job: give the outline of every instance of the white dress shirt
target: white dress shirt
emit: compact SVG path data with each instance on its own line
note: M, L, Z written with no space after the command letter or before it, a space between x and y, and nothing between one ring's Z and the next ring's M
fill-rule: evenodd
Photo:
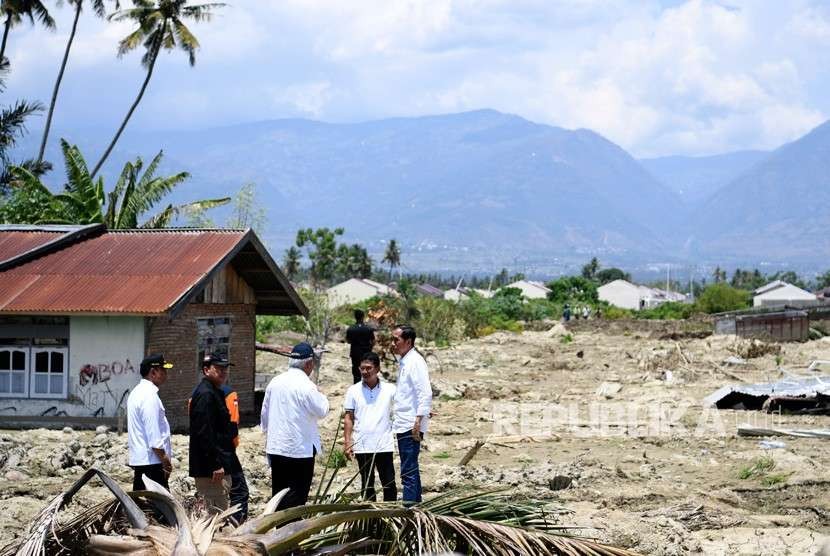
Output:
M361 381L349 387L345 395L344 410L352 411L354 415L354 426L352 440L354 453L369 453L392 452L394 448L391 417L392 404L396 389L394 385L379 380L375 388L370 388Z
M152 448L163 449L168 456L172 457L171 433L169 424L166 418L164 407L158 395L158 387L149 380L141 379L131 392L127 402L127 413L129 465L140 466L158 464L162 463Z
M319 454L322 450L317 422L329 412L329 403L325 395L320 392L303 370L291 368L285 372L273 378L266 389L261 412L261 427L266 436L266 450L268 454L297 458L313 457L315 448Z
M415 423L416 416L421 416L420 429L422 433L427 432L432 401L432 392L427 365L422 355L412 348L399 360L399 370L394 401L394 418L393 429L396 434L411 431Z

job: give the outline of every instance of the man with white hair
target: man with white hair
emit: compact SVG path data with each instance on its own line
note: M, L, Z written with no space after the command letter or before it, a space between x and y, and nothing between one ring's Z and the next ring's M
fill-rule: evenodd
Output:
M329 401L309 378L314 369L314 353L310 344L303 342L294 346L290 355L289 370L273 378L266 389L261 412L261 427L266 436L266 451L271 469L272 495L288 487L290 492L282 499L277 510L306 504L313 476L314 458L322 449L317 421L325 417L329 410Z

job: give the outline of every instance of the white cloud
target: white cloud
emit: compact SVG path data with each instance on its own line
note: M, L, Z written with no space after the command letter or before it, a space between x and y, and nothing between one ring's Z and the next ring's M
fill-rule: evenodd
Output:
M820 0L783 3L772 0L691 0L665 7L657 0L367 0L356 2L334 0L237 0L208 24L192 25L202 44L196 67L188 70L182 53L167 54L161 62L134 125L166 127L172 122L191 127L266 118L302 116L337 121L439 113L490 107L549 124L594 129L638 155L682 153L699 154L746 148L774 147L807 131L830 114L829 75L817 46L830 41L830 14ZM141 77L136 56L122 62L115 61L115 44L130 28L106 23L86 15L70 65L68 87L88 86L87 94L68 97L65 103L84 102L87 106L64 106L70 120L100 119L109 126L135 92ZM20 28L10 38L13 69L9 89L42 98L50 86L63 48L65 32L51 33ZM69 11L62 10L62 30Z

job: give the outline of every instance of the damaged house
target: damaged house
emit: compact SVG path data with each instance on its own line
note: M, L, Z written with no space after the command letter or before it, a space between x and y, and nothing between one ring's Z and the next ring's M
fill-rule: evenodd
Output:
M139 382L139 363L148 353L162 353L174 366L160 392L172 428L181 430L187 426L187 399L201 376L200 361L206 351L223 351L234 362L229 381L239 392L240 413L251 415L254 410L255 340L256 316L308 314L305 305L252 230L108 230L103 226L0 226L0 426L115 425L131 389Z

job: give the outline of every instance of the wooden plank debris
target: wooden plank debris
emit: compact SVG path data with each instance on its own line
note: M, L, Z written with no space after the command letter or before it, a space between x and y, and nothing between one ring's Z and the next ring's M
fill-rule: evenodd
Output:
M752 437L767 436L786 436L806 438L815 438L830 439L830 429L772 429L752 427L745 425L740 425L737 430L739 436L748 436Z

